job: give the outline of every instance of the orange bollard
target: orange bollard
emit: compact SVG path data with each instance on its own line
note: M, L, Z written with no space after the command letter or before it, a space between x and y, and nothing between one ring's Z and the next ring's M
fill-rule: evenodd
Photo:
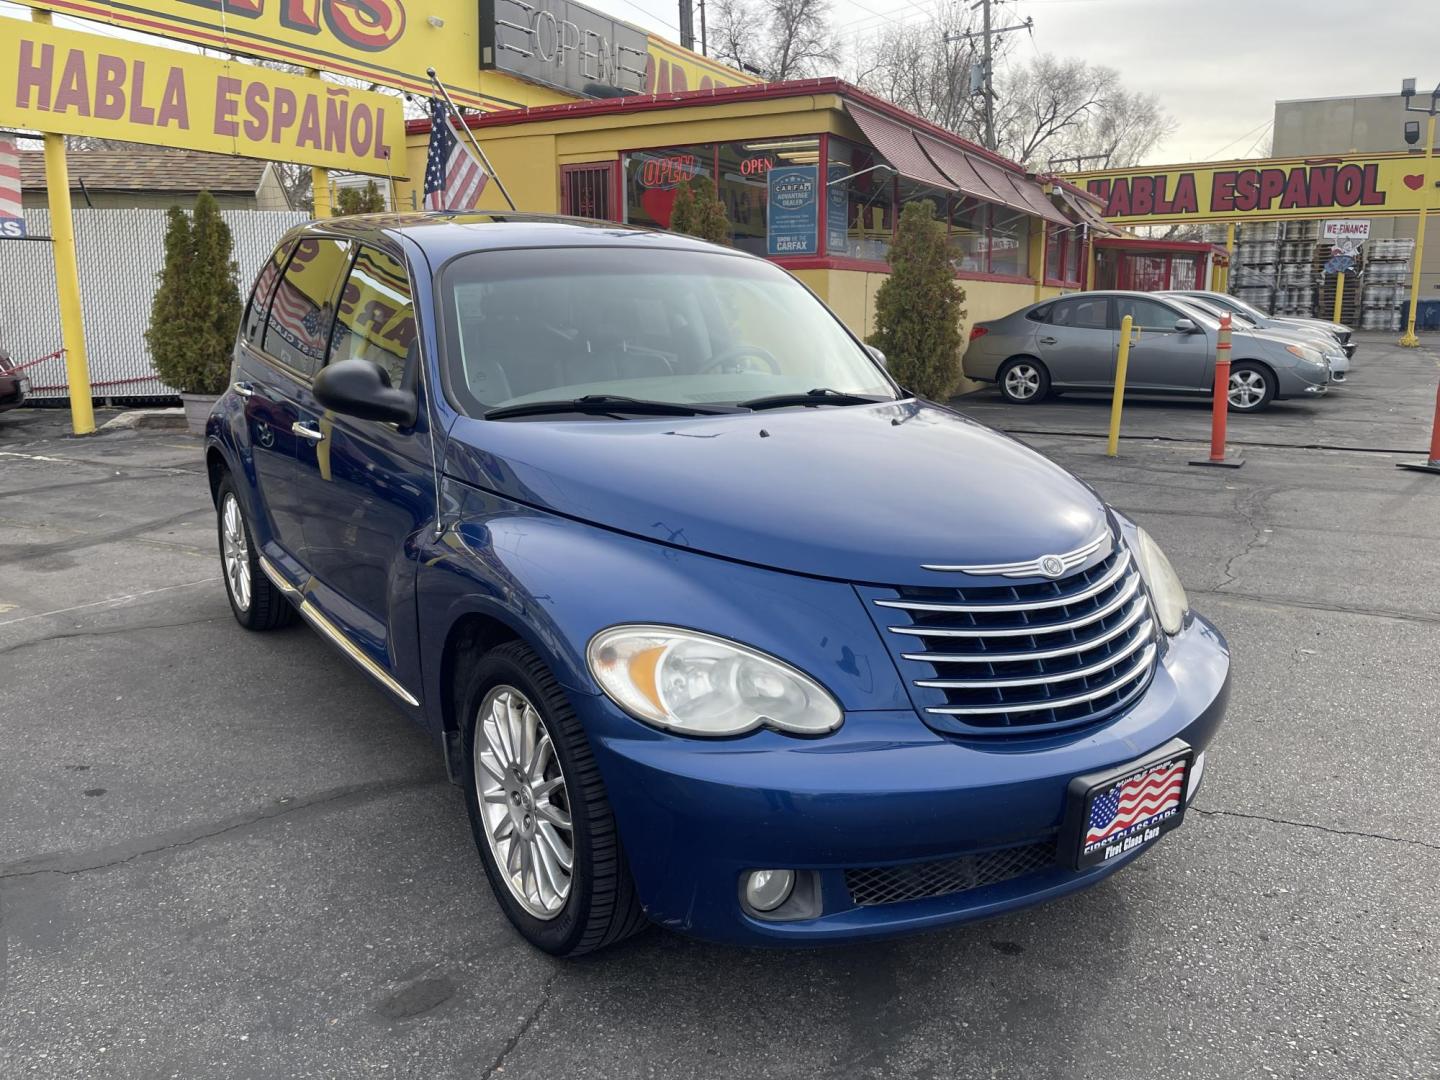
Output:
M1397 463L1397 467L1409 470L1427 472L1440 475L1440 386L1437 386L1436 407L1434 419L1432 425L1432 435L1429 452L1428 459L1425 463Z
M1212 412L1212 426L1210 456L1206 459L1190 461L1192 465L1238 468L1243 465L1243 460L1234 457L1226 459L1226 447L1228 412L1228 387L1230 375L1231 325L1231 315L1227 313L1221 317L1217 339Z

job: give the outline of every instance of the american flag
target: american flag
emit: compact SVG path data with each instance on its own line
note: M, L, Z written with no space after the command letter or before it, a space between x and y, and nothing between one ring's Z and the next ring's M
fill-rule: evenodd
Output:
M325 311L286 279L277 291L270 313L271 323L290 346L308 357L317 359L323 356L324 348L323 334L325 318Z
M1140 775L1115 786L1095 799L1092 805L1085 842L1087 846L1104 840L1119 832L1179 805L1184 784L1185 761L1178 760L1158 769Z
M431 127L424 184L425 204L429 210L465 210L475 208L490 176L475 157L457 137L451 125L448 109L444 102L431 97L429 104Z

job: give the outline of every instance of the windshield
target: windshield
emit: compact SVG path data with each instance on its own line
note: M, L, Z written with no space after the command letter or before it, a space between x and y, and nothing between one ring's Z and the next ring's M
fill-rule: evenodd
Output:
M458 406L477 417L497 407L605 395L688 405L731 405L775 395L803 395L820 388L842 394L894 400L898 394L880 367L824 305L781 269L760 260L694 251L624 248L550 248L481 252L459 258L445 269L438 292L447 340L447 380Z

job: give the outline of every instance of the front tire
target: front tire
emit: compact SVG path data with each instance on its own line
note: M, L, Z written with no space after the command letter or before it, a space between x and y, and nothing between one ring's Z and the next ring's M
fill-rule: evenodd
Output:
M1003 365L997 375L997 383L1004 399L1016 404L1033 404L1045 399L1050 392L1051 381L1048 371L1040 361L1027 357L1010 359Z
M1263 365L1247 361L1241 361L1233 365L1230 372L1227 396L1230 410L1238 412L1257 412L1267 407L1273 401L1276 390L1275 376Z
M216 495L218 541L228 600L236 620L248 630L267 631L291 624L296 614L295 609L260 568L257 549L232 479L227 475L219 484Z
M522 642L508 642L487 653L463 677L456 704L463 723L463 785L474 838L496 899L515 928L535 947L557 956L574 956L599 949L637 933L647 925L620 843L614 816L585 733L562 689L537 655Z

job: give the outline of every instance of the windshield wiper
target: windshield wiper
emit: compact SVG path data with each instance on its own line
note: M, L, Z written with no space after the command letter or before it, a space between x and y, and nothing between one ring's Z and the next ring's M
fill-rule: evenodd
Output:
M738 410L732 407L649 400L609 394L594 394L572 399L550 400L527 402L493 408L483 414L485 419L501 419L533 415L577 413L591 415L632 414L666 416L689 416L733 413Z
M843 405L874 404L893 399L847 393L828 388L817 388L801 393L782 394L757 398L739 403L741 407L756 410L792 406Z

